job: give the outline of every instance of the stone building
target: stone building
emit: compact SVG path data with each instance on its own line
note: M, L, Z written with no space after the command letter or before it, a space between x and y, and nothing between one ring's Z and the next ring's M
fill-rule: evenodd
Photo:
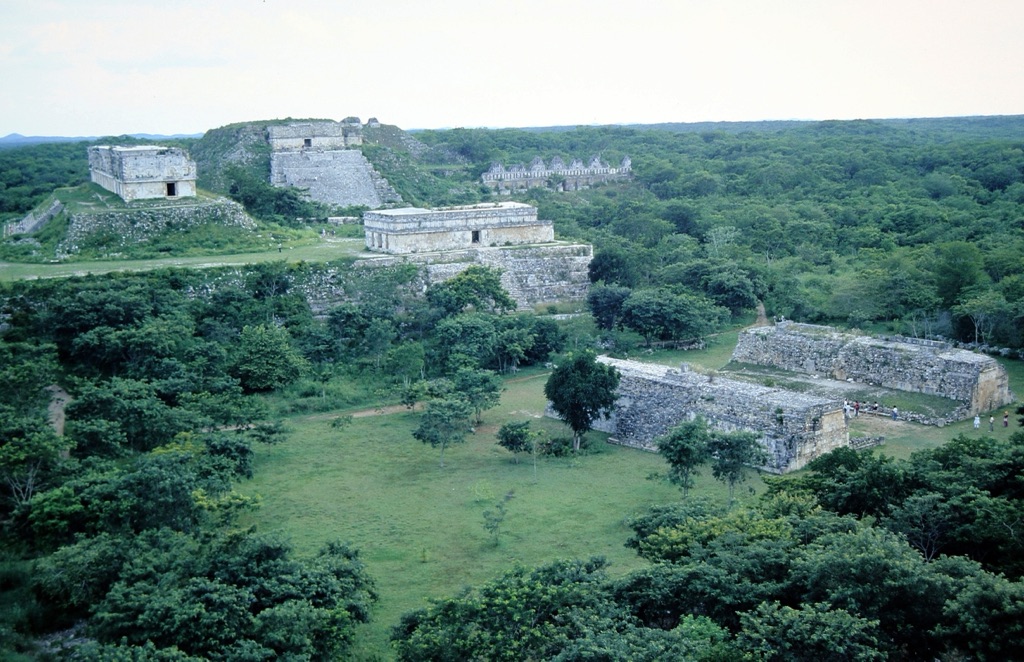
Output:
M882 338L842 333L831 327L780 321L776 326L757 327L743 330L732 356L732 361L767 366L844 381L848 380L896 390L936 395L963 403L965 417L1000 407L1013 401L1006 370L994 359L978 353L954 348L948 343L902 337Z
M184 150L172 147L150 146L95 146L88 149L90 172L92 181L122 198L125 202L147 199L194 197L196 193L196 164Z
M305 190L309 198L316 201L341 206L364 206L374 210L388 203L401 202L401 197L381 174L377 172L358 148L363 144L362 127L358 118L350 117L341 122L325 121L272 125L267 128L267 141L271 148L270 163L270 183L275 186L291 186Z
M381 210L363 213L366 247L372 251L395 254L457 250L472 248L546 243L554 240L552 221L538 220L537 208L523 203L506 201L498 203L490 203L434 209L408 208Z
M745 430L757 433L770 458L763 469L775 473L783 473L799 469L818 456L849 444L848 430L841 403L807 394L727 379L717 374L703 374L693 371L685 364L677 368L601 356L598 360L617 369L620 375L616 404L608 419L598 418L593 428L610 433L611 442L655 452L655 440L683 421L703 416L712 428L730 431Z
M307 122L300 122L284 125L272 125L267 127L267 139L272 151L282 151L308 149L343 149L362 145L362 128L358 118L349 118L342 122L325 121Z
M553 185L560 191L578 190L588 188L594 184L628 178L631 174L631 159L625 156L617 168L604 163L599 156L593 156L587 166L579 159L573 159L568 166L560 157L554 157L549 166L538 156L533 159L528 167L516 165L506 169L501 163L494 163L487 172L482 174L482 182L494 191L504 194L510 194L514 191L537 187L545 187Z

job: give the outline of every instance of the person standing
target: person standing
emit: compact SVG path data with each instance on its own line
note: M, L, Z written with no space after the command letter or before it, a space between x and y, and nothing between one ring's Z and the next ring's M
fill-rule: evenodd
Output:
M989 422L989 426L990 432L994 432L994 416L990 416Z
M1008 427L1008 423L1009 415L1008 411L1004 411L1003 420L1003 427L1006 428Z
M976 430L980 428L980 415L976 415L974 418L973 422L973 426Z
M894 421L898 420L898 409L895 405L892 409L892 420Z

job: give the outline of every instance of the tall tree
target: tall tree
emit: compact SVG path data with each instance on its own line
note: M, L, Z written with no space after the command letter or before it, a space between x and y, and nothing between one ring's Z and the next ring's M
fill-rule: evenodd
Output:
M708 459L710 434L705 420L700 416L693 420L683 422L656 440L659 451L670 465L669 480L673 483L679 485L683 492L683 497L687 498L689 489L693 484L693 480L697 473L698 467Z
M733 503L736 484L743 479L749 467L762 465L767 461L768 455L759 442L756 433L744 431L725 432L713 431L708 442L708 449L712 459L712 473L715 478L727 484L729 493L729 503Z
M578 452L582 436L592 428L592 424L602 412L606 417L614 404L620 377L615 367L597 362L594 352L585 351L570 356L554 370L545 384L544 392L555 412L573 429L573 450Z
M422 415L419 426L413 433L413 437L440 450L440 466L444 467L444 452L447 446L464 442L469 427L470 419L473 413L473 407L465 400L458 397L449 397L430 401Z

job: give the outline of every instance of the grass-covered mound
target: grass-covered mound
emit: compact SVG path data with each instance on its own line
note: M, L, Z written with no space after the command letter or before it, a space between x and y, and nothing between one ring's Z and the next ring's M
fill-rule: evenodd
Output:
M258 223L236 202L202 191L193 198L139 200L128 203L96 184L89 183L75 187L58 189L36 209L41 212L58 199L64 206L63 210L31 235L14 235L0 244L0 259L25 262L47 262L56 260L137 259L251 252L276 249L279 245L292 244L304 238L312 240L313 232Z

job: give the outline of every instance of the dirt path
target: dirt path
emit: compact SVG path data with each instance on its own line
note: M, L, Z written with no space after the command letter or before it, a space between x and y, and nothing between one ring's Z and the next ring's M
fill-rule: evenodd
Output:
M755 327L768 326L770 323L766 315L766 311L764 305L761 301L758 301L756 310L757 312L757 316L755 322L751 325Z
M58 385L54 384L45 389L51 393L51 398L48 407L48 414L49 420L55 431L58 436L63 436L65 424L65 408L67 404L71 399L69 394Z

